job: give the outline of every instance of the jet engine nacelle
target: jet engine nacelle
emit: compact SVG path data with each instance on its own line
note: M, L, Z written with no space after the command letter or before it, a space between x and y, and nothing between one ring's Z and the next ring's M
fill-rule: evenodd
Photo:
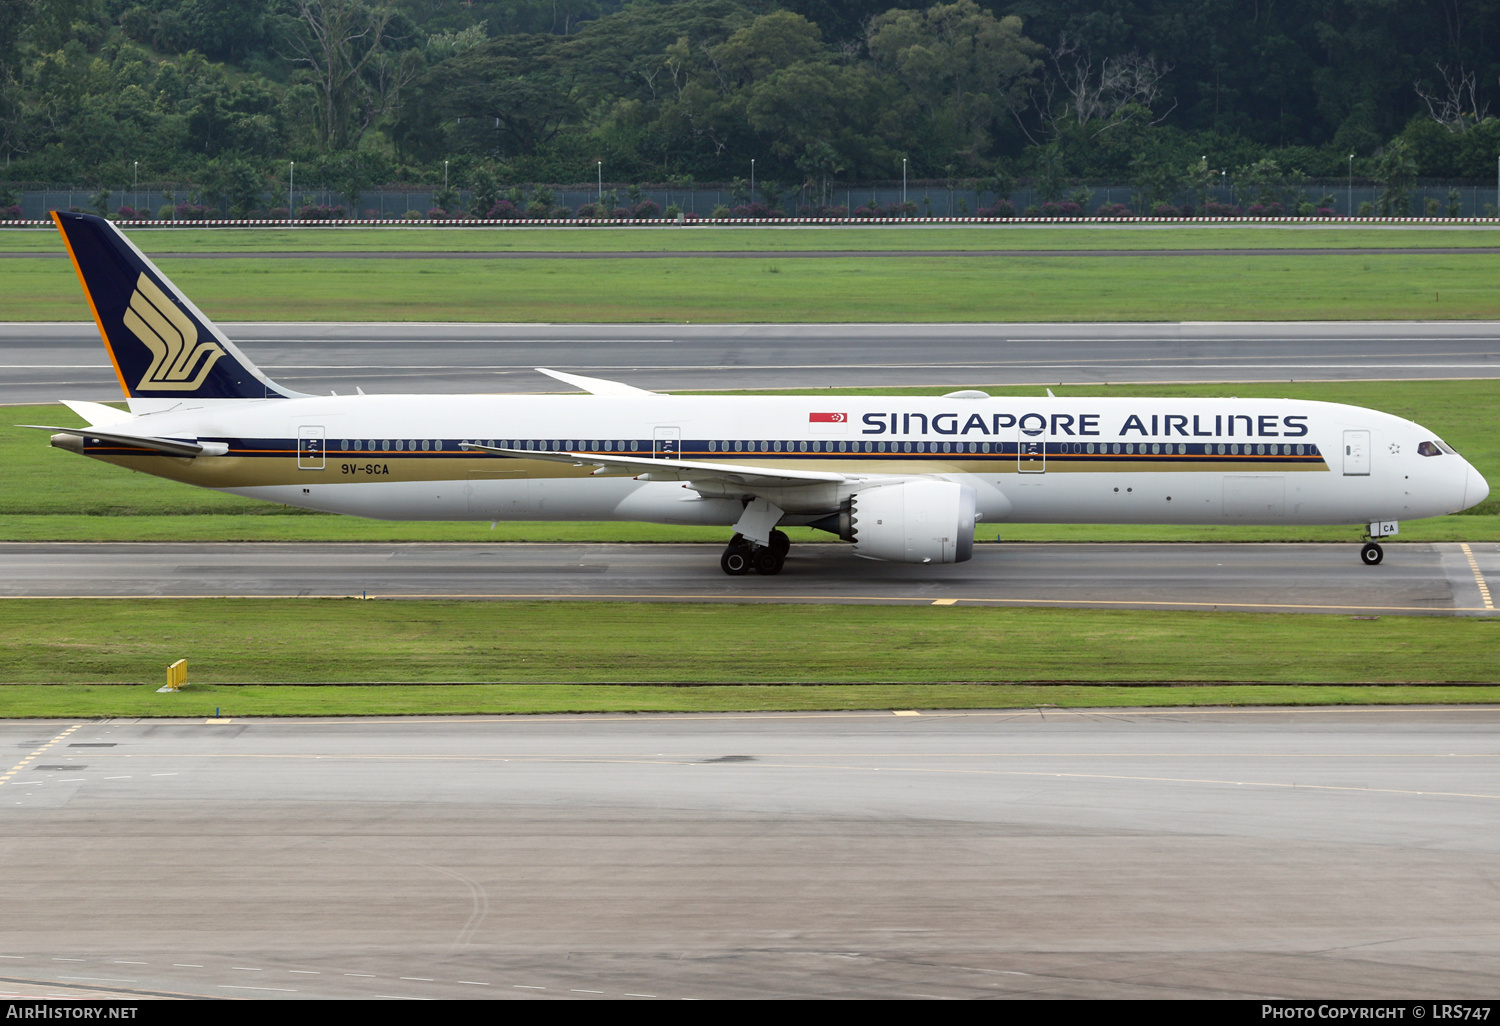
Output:
M850 522L856 554L885 560L918 563L951 563L967 561L972 557L976 510L976 492L971 486L938 480L918 480L860 491L852 496L850 502Z

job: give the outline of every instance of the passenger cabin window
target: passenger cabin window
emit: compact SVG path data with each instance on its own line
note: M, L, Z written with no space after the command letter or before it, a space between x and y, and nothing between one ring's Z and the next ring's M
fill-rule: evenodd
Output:
M1442 455L1442 452L1434 442L1430 441L1423 441L1418 446L1417 450L1419 455L1426 457Z

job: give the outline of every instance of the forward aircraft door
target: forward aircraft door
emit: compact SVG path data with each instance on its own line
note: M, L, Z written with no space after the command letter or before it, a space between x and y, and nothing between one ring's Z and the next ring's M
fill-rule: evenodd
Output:
M1348 476L1368 476L1370 472L1370 432L1366 430L1350 430L1343 433L1344 450L1343 461L1343 475Z

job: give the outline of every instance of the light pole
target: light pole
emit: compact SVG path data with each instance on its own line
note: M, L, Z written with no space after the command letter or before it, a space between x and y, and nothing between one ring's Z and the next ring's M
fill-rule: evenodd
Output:
M1351 153L1348 158L1347 200L1346 200L1348 211L1347 216L1354 217L1354 210L1352 202L1352 161L1355 155Z
M289 222L295 222L294 170L296 162L292 161L289 164L289 212L288 216Z
M750 165L750 204L753 205L755 200L755 158L751 158Z
M902 215L905 216L905 209L907 201L907 167L908 159L903 156L902 163Z
M133 164L132 208L139 204L138 194L138 159Z
M598 178L598 203L602 208L602 160L596 161Z

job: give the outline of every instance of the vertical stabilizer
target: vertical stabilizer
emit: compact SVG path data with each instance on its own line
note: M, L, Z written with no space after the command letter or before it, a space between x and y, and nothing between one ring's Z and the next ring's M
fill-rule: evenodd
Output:
M61 233L126 397L132 399L248 399L295 398L303 394L281 387L264 375L115 226L100 217L54 211L52 215Z

